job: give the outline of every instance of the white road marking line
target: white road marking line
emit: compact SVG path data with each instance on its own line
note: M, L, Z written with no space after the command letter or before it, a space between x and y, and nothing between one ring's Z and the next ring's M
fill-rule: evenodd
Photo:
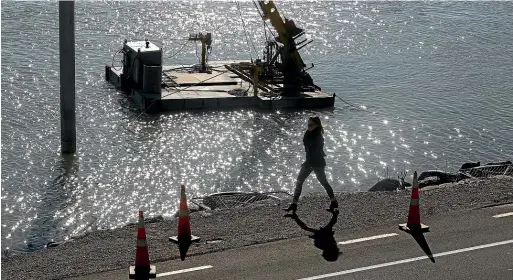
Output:
M500 218L509 216L513 216L513 212L507 212L509 213L505 213L493 216L495 218Z
M370 266L358 268L327 274L320 275L306 278L298 279L299 280L311 280L320 279L338 276L343 275L380 268L413 262L430 258L427 256L423 256L421 257L411 258L392 262L384 263ZM513 240L507 240L505 241L499 242L482 245L460 249L441 253L434 254L433 257L439 257L471 251L481 249L503 245L512 244Z
M399 235L396 233L392 233L388 234L385 234L368 237L356 239L344 241L342 242L338 242L338 244L343 245L354 243L362 242L372 240L389 237L395 236Z
M168 272L162 273L157 274L156 277L162 277L167 276L184 273L201 270L212 268L214 266L208 265L206 266L204 266L192 268L180 270Z

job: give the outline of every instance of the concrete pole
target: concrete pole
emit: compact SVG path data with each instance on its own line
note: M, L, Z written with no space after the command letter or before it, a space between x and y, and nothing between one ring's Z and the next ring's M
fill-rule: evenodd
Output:
M59 36L60 58L60 98L61 120L61 149L62 153L75 153L76 149L76 134L75 111L75 36L74 13L74 1L59 1Z

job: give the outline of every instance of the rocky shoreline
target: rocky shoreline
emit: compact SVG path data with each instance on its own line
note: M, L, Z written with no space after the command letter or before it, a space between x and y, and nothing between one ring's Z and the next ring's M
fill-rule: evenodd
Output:
M503 162L489 163L483 166L480 165L480 162L474 163L464 163L457 173L452 173L440 170L430 170L420 173L418 177L419 188L438 185L448 183L456 183L465 179L478 178L484 178L503 175L504 176L513 176L513 165L511 161L505 161ZM369 191L394 191L400 189L405 189L405 187L411 187L411 183L405 181L406 174L408 173L403 171L402 174L395 179L391 178L387 178L380 181L370 188Z
M7 279L59 279L117 269L128 269L135 257L136 226L132 224L121 228L110 230L94 231L58 246L34 252L2 257L2 275ZM243 208L191 213L192 234L202 237L201 242L191 247L187 256L190 256L307 235L292 220L284 218L282 209L290 201L284 201L271 205L253 205ZM421 214L423 219L429 219L429 216L455 211L513 202L513 177L498 176L493 178L479 179L469 179L458 182L423 188L421 192ZM391 192L367 192L338 194L340 216L334 230L378 226L406 220L410 196L410 189ZM177 220L154 220L146 225L146 229L151 261L155 262L179 258L178 248L167 239L176 234ZM329 201L325 194L315 194L302 197L299 205L298 214L309 226L320 227L329 221L331 215L323 209L329 205Z

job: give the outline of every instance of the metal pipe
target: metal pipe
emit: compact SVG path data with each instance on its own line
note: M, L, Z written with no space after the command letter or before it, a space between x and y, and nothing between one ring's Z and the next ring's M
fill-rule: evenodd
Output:
M74 1L59 1L59 33L60 65L60 101L61 123L61 151L64 153L76 153L76 137L75 102L75 36L74 13Z
M305 72L313 68L314 66L313 62L311 65L312 66L305 69L304 70Z
M206 39L203 39L202 37L201 41L202 47L201 62L201 66L202 72L206 72L207 71L206 62Z
M298 51L307 45L313 42L313 40L310 41L301 46L297 48L297 52Z
M274 64L282 51L282 49L283 48L279 47L278 46L277 51L274 55L269 63L272 65Z
M305 34L305 33L306 32L302 31L300 33L294 36L293 37L294 41L295 40L301 36Z
M299 46L307 41L309 39L304 39L304 40L296 44L296 46Z

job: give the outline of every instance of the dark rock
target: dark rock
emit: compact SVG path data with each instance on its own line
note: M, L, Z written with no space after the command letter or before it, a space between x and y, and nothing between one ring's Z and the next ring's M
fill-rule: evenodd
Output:
M454 174L438 170L431 170L420 173L419 179L419 188L423 188L423 187L442 184L447 183L457 182L466 179L470 178L469 176L462 173Z
M441 178L439 177L444 177L448 174L446 172L438 170L430 170L422 172L419 176L418 179L420 181L421 181L429 177L436 177Z
M401 186L401 182L399 180L395 179L383 179L377 183L368 190L369 192L384 191L394 191L398 189L404 189L405 186L411 186L411 184L406 182L404 182L404 186Z
M463 174L454 174L438 170L430 170L428 171L422 172L418 178L419 181L423 180L430 177L438 177L438 178L442 183L455 182L469 177Z
M145 224L160 222L164 221L164 219L162 215L159 215L154 217L148 218L147 218L144 220Z
M439 185L444 183L437 177L429 177L425 179L419 181L419 188L423 188L423 187Z
M480 166L480 162L475 162L477 163L465 163L461 166L460 170L463 169L467 169L471 168L478 167Z

